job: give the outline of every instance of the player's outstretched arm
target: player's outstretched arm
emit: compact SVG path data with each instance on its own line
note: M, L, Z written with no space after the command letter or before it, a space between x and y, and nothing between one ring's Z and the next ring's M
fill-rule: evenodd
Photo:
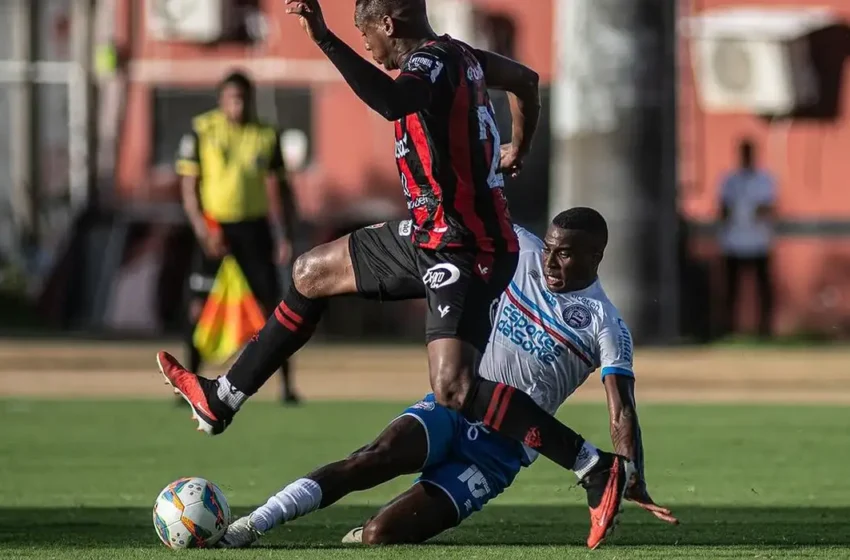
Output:
M401 75L396 81L361 56L329 30L325 24L318 0L286 0L288 13L297 15L309 37L314 40L337 69L352 89L368 106L388 120L392 121L426 108L430 104L431 94L429 86L419 78Z
M521 166L522 160L530 151L533 139L537 129L541 107L539 89L539 75L532 69L516 61L488 51L474 50L475 54L483 68L487 85L494 89L503 90L508 93L512 118L512 142L502 149L502 171L518 171Z
M633 461L637 469L637 477L626 491L626 498L634 502L663 521L678 525L678 520L672 515L669 509L656 505L647 492L644 476L644 452L634 396L634 378L624 375L608 374L603 380L607 395L610 420L610 430L615 452Z

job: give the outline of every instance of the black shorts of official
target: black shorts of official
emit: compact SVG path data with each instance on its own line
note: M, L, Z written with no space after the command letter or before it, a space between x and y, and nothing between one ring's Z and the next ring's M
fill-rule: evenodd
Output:
M220 224L229 255L233 256L239 265L254 295L266 314L270 314L279 302L281 295L277 266L275 260L275 246L267 219L257 219L238 222ZM221 263L219 259L209 259L198 244L195 252L189 278L189 292L192 297L205 299L211 290Z
M359 294L367 298L388 301L425 298L427 302L426 342L444 338L457 338L469 343L483 352L490 337L493 312L500 296L510 283L517 265L518 253L493 254L462 249L433 250L419 248L413 244L410 220L388 222L360 229L350 235L349 247Z

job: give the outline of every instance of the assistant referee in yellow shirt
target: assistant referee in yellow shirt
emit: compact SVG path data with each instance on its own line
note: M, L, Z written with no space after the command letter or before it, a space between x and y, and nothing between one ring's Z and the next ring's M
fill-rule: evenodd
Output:
M192 130L182 138L176 165L177 172L181 179L181 190L184 207L199 244L190 275L189 332L187 342L188 368L197 373L201 365L200 355L192 340L192 334L223 257L228 253L237 260L255 296L267 315L275 309L281 297L277 265L288 264L292 254L292 230L295 210L286 176L277 129L257 121L254 107L255 89L251 80L243 73L233 72L220 83L217 109L198 115L193 119ZM298 398L292 387L288 362L281 365L284 403L298 403Z

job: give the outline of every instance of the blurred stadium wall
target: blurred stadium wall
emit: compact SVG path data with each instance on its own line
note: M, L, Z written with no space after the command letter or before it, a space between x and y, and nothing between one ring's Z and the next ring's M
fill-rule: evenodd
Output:
M182 3L165 0L8 0L0 5L0 119L14 132L0 139L0 214L16 218L0 220L0 257L37 264L26 269L27 290L41 301L40 316L63 328L149 333L174 332L181 320L181 275L192 240L183 223L171 162L174 151L193 114L214 104L214 85L231 67L246 69L260 84L260 114L292 133L293 178L302 215L302 249L353 228L404 214L390 149L391 126L360 103L294 22L285 17L281 0L212 0L197 5L228 7L217 37L195 29L195 39L174 37ZM611 33L587 34L586 45L575 37L582 24L561 18L585 1L555 0L429 0L437 29L514 57L536 68L542 76L543 113L540 136L523 176L507 188L515 220L540 233L551 215L566 204L581 202L558 167L568 156L551 110L564 62L557 50L567 34L584 68L604 67L609 72L594 87L632 91L644 104L635 124L645 134L634 139L635 127L627 125L611 136L625 139L597 150L597 164L605 169L607 150L623 171L610 186L606 176L585 175L586 191L604 185L590 201L608 215L620 235L604 272L623 287L611 294L625 309L633 306L669 340L681 334L709 338L719 298L718 263L713 234L718 178L733 164L736 139L746 133L762 143L765 162L779 179L781 224L776 259L778 332L808 332L831 336L850 333L850 199L844 186L850 151L850 121L844 111L770 120L743 112L716 114L701 107L688 39L675 33L681 20L730 3L718 0L652 1L592 0ZM328 320L329 334L420 337L419 303L375 310L374 305L342 301ZM76 58L86 26L94 27L92 50L110 46L114 65L110 71L109 56L99 58L98 103L90 122L81 122L79 70L94 72ZM839 64L847 55L843 23L822 39L831 54L821 64L836 84L835 107L847 97ZM337 33L360 50L360 39L352 24L352 2L325 1L326 18ZM81 159L98 172L94 212L78 212L71 206L72 192L81 192ZM739 0L736 6L804 7L808 2ZM823 0L841 22L850 17L850 6L841 0ZM28 218L47 227L35 228L35 251L23 250ZM639 225L656 218L661 203L662 226L641 237ZM508 134L506 99L496 97L501 129ZM605 118L591 105L577 107L591 119ZM624 286L624 279L635 270L648 277ZM648 260L649 273L632 255L636 250ZM629 152L638 142L649 156ZM83 5L90 6L90 21L82 21ZM664 66L672 50L676 58L672 69ZM670 223L678 210L679 228Z

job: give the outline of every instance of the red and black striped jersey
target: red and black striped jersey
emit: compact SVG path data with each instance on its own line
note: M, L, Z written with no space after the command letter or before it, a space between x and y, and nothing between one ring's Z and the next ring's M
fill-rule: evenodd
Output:
M414 241L417 246L430 249L465 248L488 252L517 252L518 244L504 194L504 176L499 172L500 154L500 137L481 65L470 47L447 36L426 44L408 56L401 68L401 76L414 76L426 82L432 91L428 108L395 120L395 155L407 203L414 225Z

